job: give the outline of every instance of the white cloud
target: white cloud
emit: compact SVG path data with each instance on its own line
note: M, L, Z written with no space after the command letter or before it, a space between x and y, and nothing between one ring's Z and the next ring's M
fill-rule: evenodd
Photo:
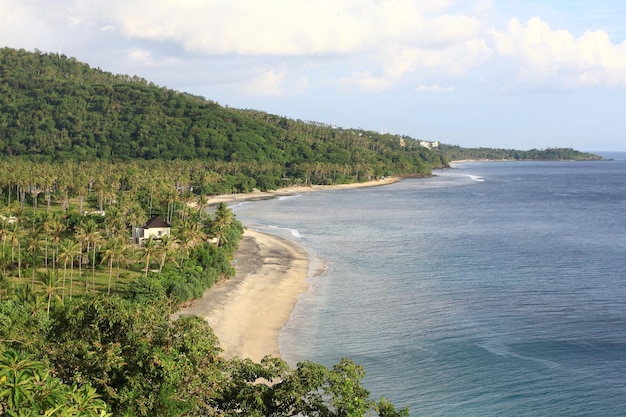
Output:
M302 76L296 80L293 92L299 94L306 92L309 86L309 81L306 77Z
M341 81L345 85L355 85L366 91L380 91L391 87L399 83L408 84L422 84L426 79L437 78L444 80L461 76L473 68L483 63L492 56L492 51L484 41L479 39L470 39L441 49L429 48L418 48L406 47L388 51L384 56L386 60L382 65L382 72L378 75L373 75L371 71L356 72L351 77L343 77Z
M231 89L256 94L278 95L299 94L313 88L334 88L341 86L375 92L393 88L419 92L421 87L484 83L491 85L568 89L626 86L626 43L613 43L605 31L588 31L577 37L567 30L555 30L538 17L523 23L514 18L502 25L490 20L497 15L493 0L273 0L267 3L256 0L112 0L105 2L90 0L0 0L0 42L9 46L63 52L81 59L101 55L97 64L116 62L117 68L106 68L116 72L141 73L160 68L164 80L169 69L177 68L176 78L185 66L207 65L207 69L193 68L189 72L209 79L215 85L222 79Z
M174 70L181 65L178 59L169 57L162 59L156 59L150 51L145 49L138 48L138 49L131 50L128 54L128 57L133 64L137 66L170 70Z
M26 47L33 48L37 46L37 42L41 37L41 31L46 29L45 20L39 18L36 10L27 3L18 3L8 0L0 0L0 42L4 45L16 45L16 47ZM28 22L28 24L23 23Z
M612 43L607 33L600 30L586 32L576 39L568 30L555 30L539 18L535 17L522 24L516 18L511 19L505 32L492 30L494 49L500 54L513 60L518 67L517 83L522 85L537 86L549 86L565 89L576 89L594 87L609 87L626 86L626 41L619 44Z
M358 72L353 74L349 77L343 77L340 79L340 83L347 87L355 86L363 91L372 92L378 92L387 89L392 81L384 76L375 76L369 71L365 71L363 72Z
M57 25L61 30L56 34L57 44L51 48L71 49L65 45L85 43L116 41L123 45L121 53L130 54L127 71L141 72L142 68L165 66L164 49L157 51L163 45L178 56L189 55L232 59L242 57L253 61L242 89L259 93L266 90L270 94L304 91L315 78L324 79L324 83L345 83L370 91L377 91L391 87L419 73L461 74L478 62L475 47L482 25L476 17L457 14L445 14L455 1L405 0L276 0L267 3L254 0L214 0L210 2L199 0L111 0L105 3L92 0L63 0L56 3ZM307 81L293 84L293 88L280 90L280 74L285 70L284 63L273 67L268 58L287 58L289 74ZM32 21L38 13L33 8L24 12L16 21ZM267 69L264 78L253 72L260 64ZM66 19L71 25L58 25L59 18ZM333 64L333 74L326 69L329 59ZM274 85L274 88L250 87L255 81L258 86ZM1 4L16 1L0 0Z
M285 94L285 89L282 84L287 74L284 72L277 73L271 70L262 73L254 79L246 83L239 85L238 89L243 93L249 95L278 96Z
M113 0L104 4L93 2L92 17L104 16L127 38L177 42L189 51L206 54L229 54L298 56L316 54L346 54L376 49L386 44L416 41L422 43L447 44L465 39L475 33L481 23L475 17L460 15L430 15L436 10L439 14L449 6L448 2L401 0L274 0L270 2L261 2L257 0L170 1L138 0Z
M455 91L455 87L451 86L443 86L436 84L429 85L425 85L421 84L423 85L418 86L416 90L419 92L450 92Z
M489 50L479 38L482 25L476 17L454 14L442 14L452 3L447 1L383 0L274 0L270 3L251 0L180 1L173 8L171 2L140 0L132 2L116 0L101 7L93 16L106 16L108 26L116 27L124 37L130 39L172 42L193 53L206 56L275 57L292 57L290 73L300 72L309 80L318 66L305 61L328 58L345 61L342 73L335 74L335 80L368 91L378 91L389 88L419 72L454 74L462 74L484 59ZM251 88L251 82L244 82L244 91L279 93L279 81L276 77L282 70L274 67L265 77L254 81L259 85L274 85L274 88Z
M145 50L139 49L131 51L130 56L132 60L143 62L141 63L150 62L152 58L150 52Z

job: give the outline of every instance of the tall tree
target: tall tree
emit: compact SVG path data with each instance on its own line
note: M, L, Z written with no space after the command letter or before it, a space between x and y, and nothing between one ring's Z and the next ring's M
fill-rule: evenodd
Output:
M17 249L17 253L18 263L17 267L18 273L18 277L21 278L21 245L23 237L26 235L26 231L24 229L21 225L19 221L15 221L9 225L9 239L11 246L11 262L15 262L15 249Z
M108 262L109 266L109 273L107 289L107 294L110 295L111 291L111 287L113 271L113 264L116 260L118 267L118 272L119 270L120 259L123 255L124 247L124 243L123 238L117 237L109 237L106 242L103 248L102 257L101 263Z
M216 239L216 246L219 247L223 243L234 220L234 216L232 211L225 203L221 202L217 205L212 224L212 231L213 235Z
M86 248L88 262L90 251L92 252L92 287L95 280L95 265L93 264L95 261L96 245L100 238L98 227L94 220L90 218L80 223L76 230L76 235L77 239L81 245L81 265L82 263L82 248ZM88 281L86 277L85 282L85 291L88 292ZM92 288L92 292L95 293L95 288Z
M26 245L27 243L26 252L27 252L31 268L32 268L31 284L34 288L35 280L35 272L37 268L37 264L38 254L41 244L41 234L37 231L32 231L27 235Z
M41 284L43 284L47 300L47 313L49 314L53 297L58 300L62 302L61 297L58 296L58 290L60 290L59 283L59 279L56 271L52 269L46 270L40 279Z
M62 298L64 301L65 297L66 280L67 270L67 265L69 261L70 267L70 274L69 281L70 279L69 296L70 300L72 299L73 291L73 280L74 260L79 256L80 248L79 244L75 240L68 238L64 238L66 239L61 240L59 247L59 259L63 262L64 268L63 279L62 288L63 286Z
M177 265L176 260L176 252L180 245L180 241L174 236L169 235L165 235L162 240L162 250L160 263L159 268L159 273L161 273L166 262L169 258L169 261Z
M186 258L187 258L194 247L206 239L206 235L203 230L202 225L198 222L192 221L188 221L182 223L178 228L176 234L179 240L179 247L181 251L181 259L180 266L182 267Z
M147 277L149 270L150 261L153 257L157 257L162 250L160 243L156 241L153 237L151 237L144 241L142 249L143 256L145 260L145 276Z

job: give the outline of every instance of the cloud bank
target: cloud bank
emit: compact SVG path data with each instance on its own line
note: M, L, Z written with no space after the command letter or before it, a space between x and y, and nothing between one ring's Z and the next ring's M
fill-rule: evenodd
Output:
M114 0L107 2L88 0L0 0L0 43L51 51L74 51L98 48L123 62L131 73L141 73L142 68L180 69L184 58L224 61L217 68L225 74L221 82L234 90L252 95L272 96L301 94L312 88L323 88L373 92L401 89L417 92L457 90L461 85L486 83L501 89L532 89L573 90L592 88L620 88L626 86L626 42L615 43L604 30L590 30L577 37L566 29L554 28L537 16L521 22L516 16L502 22L493 18L495 6L489 1L352 0L273 0L267 3L256 0L166 0ZM220 80L216 69L208 79Z

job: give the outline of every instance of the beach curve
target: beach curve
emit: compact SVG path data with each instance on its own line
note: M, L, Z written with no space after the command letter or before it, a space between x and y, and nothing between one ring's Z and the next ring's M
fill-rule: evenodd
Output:
M237 255L236 277L220 282L205 292L202 298L194 301L192 305L182 308L173 318L179 315L195 315L205 319L212 328L220 342L224 357L228 358L237 357L250 359L257 362L267 355L280 357L279 336L280 331L288 322L300 295L308 289L307 279L309 262L306 250L296 243L276 236L247 229L242 237Z
M173 320L181 315L193 315L206 319L218 338L225 358L247 358L257 362L267 355L281 357L279 341L280 331L288 322L301 294L307 291L309 275L321 275L325 266L315 265L316 271L309 271L309 257L306 250L296 242L247 228L237 250L235 277L219 282L204 293L202 298L195 300L172 315ZM399 177L388 177L367 182L329 186L293 187L264 192L256 191L251 193L222 195L207 198L208 206L223 203L230 204L245 201L259 200L326 190L335 190L386 185L399 181Z

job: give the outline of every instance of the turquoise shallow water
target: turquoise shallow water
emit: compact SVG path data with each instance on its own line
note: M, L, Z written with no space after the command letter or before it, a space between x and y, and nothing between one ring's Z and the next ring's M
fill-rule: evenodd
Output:
M291 362L307 359L332 365L345 355L366 366L366 385L376 398L384 395L400 406L409 406L413 416L623 416L626 405L626 162L622 159L600 162L514 162L462 163L431 178L405 180L389 186L315 193L233 206L236 216L250 227L294 239L328 264L325 274L310 279L310 291L303 295L280 339L283 355Z

